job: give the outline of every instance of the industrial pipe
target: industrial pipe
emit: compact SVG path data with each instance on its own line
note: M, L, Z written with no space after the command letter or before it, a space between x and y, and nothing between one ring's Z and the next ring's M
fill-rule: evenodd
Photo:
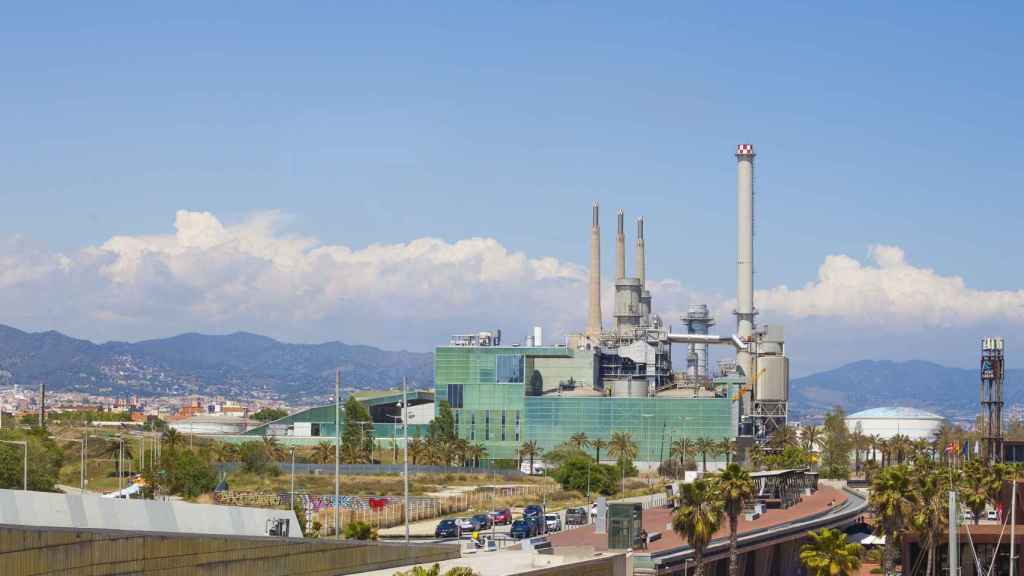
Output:
M737 335L725 336L705 334L680 334L668 333L667 340L673 343L698 344L726 344L734 346L739 351L748 351L750 347Z

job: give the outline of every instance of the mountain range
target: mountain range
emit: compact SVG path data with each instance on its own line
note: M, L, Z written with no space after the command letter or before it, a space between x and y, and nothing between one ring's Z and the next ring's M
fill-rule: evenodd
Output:
M885 406L906 406L926 410L949 418L971 420L979 412L979 395L980 373L978 369L955 368L918 360L900 362L865 360L851 363L835 369L792 380L790 388L790 412L796 416L819 416L836 405L841 406L849 413L869 408ZM1005 374L1004 399L1007 406L1024 403L1024 369L1008 369Z
M407 375L416 387L430 387L433 383L433 356L429 353L382 350L374 347L331 342L316 344L284 343L265 336L241 332L225 335L182 334L174 337L129 343L113 342L98 344L52 331L31 333L0 324L0 385L18 384L32 386L45 381L50 389L109 395L137 394L141 396L201 394L240 398L277 398L294 402L310 401L332 395L335 368L342 368L344 388L379 389L395 387ZM849 413L878 406L913 406L955 419L971 419L978 411L979 370L948 367L925 361L887 361L863 360L791 381L790 410L794 419L819 417L837 404ZM1006 405L1024 404L1024 370L1006 370L1005 395Z
M347 388L380 389L396 387L406 375L416 387L431 386L433 381L432 354L401 351L387 351L371 347L332 342L317 344L291 344L254 334L241 332L225 335L184 334L168 338L135 342L111 342L100 344L73 338L54 331L30 333L0 324L0 385L15 383L30 386L45 382L50 390L75 391L116 396L135 394L143 396L201 394L235 398L272 397L295 401L333 395L336 368L342 368L343 386Z

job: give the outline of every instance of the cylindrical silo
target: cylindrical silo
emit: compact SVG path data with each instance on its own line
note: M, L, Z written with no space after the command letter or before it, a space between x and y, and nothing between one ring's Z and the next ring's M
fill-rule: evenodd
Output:
M754 389L754 400L761 402L787 402L789 386L789 359L784 356L759 356L757 361L759 374L757 384Z
M616 281L615 302L615 313L616 329L620 335L629 335L640 326L641 310L641 291L639 278L621 278Z

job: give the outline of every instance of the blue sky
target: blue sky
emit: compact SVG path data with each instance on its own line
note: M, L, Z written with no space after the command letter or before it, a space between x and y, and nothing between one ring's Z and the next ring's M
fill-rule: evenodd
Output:
M173 234L177 210L209 212L225 225L243 225L259 213L278 210L274 230L356 250L432 237L451 243L474 237L493 238L510 252L585 266L590 202L599 199L605 211L606 255L610 255L614 208L647 218L649 277L677 280L686 290L728 297L735 287L735 143L753 142L757 148L757 286L796 288L814 280L827 255L844 255L865 262L871 245L899 246L913 266L960 278L973 290L1016 292L1024 280L1010 258L1021 207L1021 150L1020 5L991 3L977 7L930 2L823 7L820 3L644 3L380 3L235 4L181 3L159 9L131 4L11 5L0 23L0 115L0 234L41 253L73 254L113 238ZM124 323L125 311L73 322L27 296L0 318L30 329L61 328L98 339L158 336L182 329L252 329L298 341L332 337L332 324L347 317L340 309L283 325L220 312L174 323L148 314ZM922 351L959 364L974 362L952 338ZM423 350L440 336L430 319L416 318L419 335L397 342ZM982 327L1015 327L992 313L981 321L940 325L975 337ZM911 321L892 329L910 335L935 328ZM384 329L367 343L386 345L394 336ZM333 337L358 341L359 330L349 327Z

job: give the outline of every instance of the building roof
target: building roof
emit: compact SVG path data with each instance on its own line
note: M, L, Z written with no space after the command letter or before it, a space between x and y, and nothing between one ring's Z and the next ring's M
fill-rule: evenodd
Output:
M919 419L944 420L944 418L936 414L915 408L905 407L879 407L858 412L847 416L847 419Z

